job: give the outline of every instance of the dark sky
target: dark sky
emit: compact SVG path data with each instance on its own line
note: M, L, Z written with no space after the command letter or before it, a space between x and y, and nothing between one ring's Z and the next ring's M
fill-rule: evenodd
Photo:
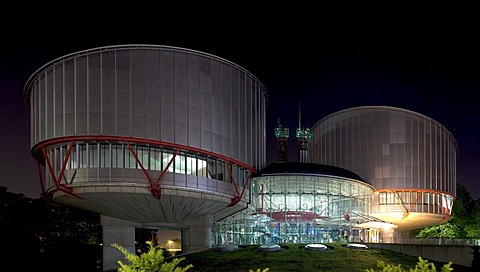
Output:
M266 19L254 24L224 15L217 20L196 17L182 26L178 20L153 20L149 22L96 20L100 15L96 12L83 21L72 15L73 25L54 18L29 24L21 28L16 24L3 24L0 28L0 185L6 186L10 192L22 193L30 197L39 197L40 187L36 165L30 154L29 130L29 112L23 100L23 87L30 76L41 66L58 57L81 50L103 46L123 44L153 44L183 47L209 53L236 63L252 73L263 83L269 93L269 106L267 110L268 163L275 161L275 139L273 133L277 118L290 130L290 160L296 161L296 144L294 132L298 125L299 101L301 105L302 126L311 127L322 118L337 111L357 106L381 105L398 107L418 112L436 120L452 133L459 145L458 169L457 181L463 184L475 199L480 198L480 108L478 94L480 87L480 43L476 41L474 33L465 35L447 22L442 25L431 23L409 27L400 24L387 28L359 25L353 21L340 28L337 22L312 20ZM259 14L244 14L243 19L248 21Z

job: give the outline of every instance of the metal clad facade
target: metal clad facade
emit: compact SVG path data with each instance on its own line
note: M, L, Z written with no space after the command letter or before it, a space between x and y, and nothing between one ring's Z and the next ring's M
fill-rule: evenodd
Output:
M117 46L89 50L59 58L43 67L29 80L26 90L29 96L31 109L32 146L51 138L76 135L108 135L127 136L150 139L193 147L219 154L240 161L257 169L264 167L266 158L265 135L265 111L267 101L266 92L262 84L246 70L221 58L195 51L177 48L157 46Z
M458 149L455 139L442 125L432 119L417 113L401 109L389 107L359 107L341 111L330 115L319 121L312 129L312 140L309 145L310 162L333 165L347 169L356 173L378 190L385 189L422 189L439 191L456 195L456 162Z

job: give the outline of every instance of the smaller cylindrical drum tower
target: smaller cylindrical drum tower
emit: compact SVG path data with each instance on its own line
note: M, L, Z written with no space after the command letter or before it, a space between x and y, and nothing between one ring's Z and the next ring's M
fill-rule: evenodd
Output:
M426 226L444 223L449 218L456 193L456 165L458 153L458 147L454 138L448 130L436 121L419 113L399 108L380 106L363 106L344 110L328 115L315 124L312 129L312 139L309 143L310 162L328 164L347 169L359 175L376 189L373 202L373 216L397 225L397 231L403 231L422 228Z

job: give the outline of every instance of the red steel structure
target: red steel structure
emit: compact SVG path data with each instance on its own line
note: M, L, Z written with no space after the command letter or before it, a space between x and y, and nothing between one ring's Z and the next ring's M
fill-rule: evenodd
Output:
M45 182L42 177L41 166L44 162L55 184L57 190L65 192L74 197L82 198L75 194L70 186L66 183L61 182L64 178L64 173L72 150L76 143L97 142L122 143L127 145L131 153L135 158L136 162L142 171L149 183L150 191L155 198L159 199L161 195L161 190L160 183L162 178L180 150L186 151L220 159L224 161L228 167L231 183L235 193L229 206L234 206L241 200L248 185L251 175L257 171L246 164L234 159L197 148L171 143L132 137L92 135L86 136L75 136L55 138L35 145L32 149L33 156L36 158L40 179L40 185L42 190L42 194L45 198L47 195L45 188ZM162 171L159 177L154 179L139 159L134 149L130 144L138 144L150 146L167 147L175 150L174 156L170 160L167 166ZM60 172L56 175L46 151L51 146L66 144L68 142L68 148L62 164ZM236 180L232 174L231 167L232 164L241 166L250 172L243 184L245 184L240 191Z

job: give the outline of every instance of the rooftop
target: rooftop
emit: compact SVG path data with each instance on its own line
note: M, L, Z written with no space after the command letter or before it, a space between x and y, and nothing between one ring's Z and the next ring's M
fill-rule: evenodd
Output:
M268 175L275 174L318 174L322 175L337 176L361 181L365 182L360 176L348 170L338 167L328 165L312 163L294 162L283 162L279 163L273 163L269 165L257 173L256 176Z

